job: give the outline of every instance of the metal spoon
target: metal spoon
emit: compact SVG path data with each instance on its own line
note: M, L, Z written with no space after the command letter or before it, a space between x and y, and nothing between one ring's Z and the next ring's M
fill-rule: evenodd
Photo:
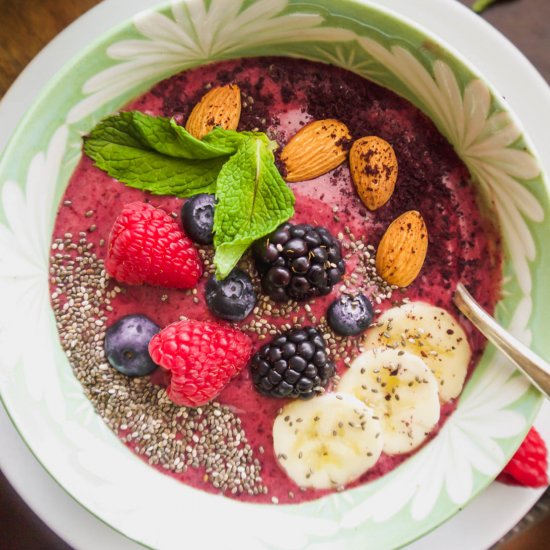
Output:
M486 338L502 351L545 396L550 400L550 364L544 360L515 338L496 322L476 301L467 290L463 284L459 283L454 294L453 301L458 308L476 327Z

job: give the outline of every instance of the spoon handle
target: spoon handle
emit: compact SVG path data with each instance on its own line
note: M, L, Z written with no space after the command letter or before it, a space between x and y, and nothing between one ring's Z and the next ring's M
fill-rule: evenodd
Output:
M458 309L471 321L482 334L508 357L546 397L550 399L550 365L509 333L494 320L473 298L462 283L458 283L453 300Z

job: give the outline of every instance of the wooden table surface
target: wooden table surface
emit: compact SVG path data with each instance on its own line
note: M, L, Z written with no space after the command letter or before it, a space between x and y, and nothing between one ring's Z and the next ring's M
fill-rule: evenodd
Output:
M31 59L56 35L81 14L97 4L99 0L0 0L0 98ZM550 83L550 0L504 0L486 11L483 16L513 42L538 69ZM4 477L0 473L0 547L9 550L62 550L70 548L45 526L16 494ZM547 516L500 546L499 550L545 550L550 548L550 517ZM459 0L466 5L470 4L472 0Z

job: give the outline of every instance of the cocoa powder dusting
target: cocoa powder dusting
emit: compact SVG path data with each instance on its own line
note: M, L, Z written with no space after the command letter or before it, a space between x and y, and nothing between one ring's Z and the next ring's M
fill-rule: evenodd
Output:
M389 201L373 215L364 209L349 175L347 162L329 175L330 185L344 197L353 200L369 227L369 241L376 246L385 230L397 216L409 210L418 210L424 218L428 231L429 246L426 260L420 275L429 274L429 284L414 284L416 299L429 298L430 286L442 288L450 294L459 280L467 280L469 288L483 306L491 306L495 297L483 294L484 262L499 262L500 241L495 228L486 220L479 221L464 220L463 198L475 196L468 171L450 145L426 116L407 101L388 90L347 71L327 65L296 59L268 57L242 60L237 64L231 61L219 63L201 88L191 87L185 72L162 82L152 89L152 94L162 100L162 112L166 117L178 112L178 120L186 120L191 107L214 85L236 84L241 88L242 112L238 130L264 130L280 144L275 153L276 165L284 176L286 167L280 160L280 151L291 136L279 133L269 134L278 123L272 106L283 104L287 110L304 114L299 121L302 126L313 120L335 119L347 125L353 140L341 139L341 146L348 149L356 139L366 136L379 136L392 146L398 160L398 175L394 193ZM394 168L385 164L380 172L368 164L373 151L365 153L366 171L375 186L380 176L389 177ZM462 197L446 182L451 176L459 185ZM435 305L452 309L450 300L441 298ZM492 234L491 239L477 239L475 235ZM465 233L465 227L470 227L470 234ZM343 210L338 216L347 216Z

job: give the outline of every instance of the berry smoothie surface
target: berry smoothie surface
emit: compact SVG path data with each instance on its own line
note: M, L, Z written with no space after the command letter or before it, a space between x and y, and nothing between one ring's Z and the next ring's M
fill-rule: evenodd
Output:
M347 125L354 139L374 134L392 144L400 166L395 192L387 204L375 212L366 210L354 189L347 164L314 180L290 185L297 198L293 222L324 226L340 240L347 267L343 281L334 287L331 294L302 304L275 304L262 295L251 316L236 325L253 339L255 351L281 330L299 325L319 327L324 334L328 349L340 375L360 349L360 337L342 338L329 331L325 318L327 307L343 290L361 290L372 299L376 315L405 300L422 300L441 307L459 317L451 302L456 284L462 280L485 309L492 313L499 297L501 277L500 237L475 193L467 169L431 122L413 105L393 93L342 69L306 61L280 58L259 58L224 62L187 71L161 82L125 108L185 120L202 95L213 86L236 82L242 91L242 112L238 130L261 130L282 147L306 122L333 117ZM58 321L61 340L86 394L107 423L131 449L152 466L202 490L253 502L296 503L319 498L330 491L300 490L281 469L273 453L272 428L277 411L287 402L256 393L246 368L220 394L216 403L195 410L176 407L165 396L161 368L150 377L135 380L119 374L104 361L103 339L105 328L129 313L145 314L162 327L183 317L216 321L205 305L204 285L211 269L212 249L201 247L206 274L194 291L124 286L108 279L102 271L110 229L125 203L147 201L178 217L183 201L172 197L159 197L126 187L95 167L90 159L83 156L68 185L55 225L52 256L52 301ZM429 239L427 258L419 276L407 289L392 289L377 283L373 266L376 247L385 229L396 217L408 210L419 210L427 224ZM378 463L351 486L368 482L392 470L408 456L382 456ZM470 373L483 351L484 341L464 318L459 318L473 351ZM72 322L83 328L76 345L68 333ZM443 406L439 428L457 405L452 402ZM254 275L253 264L246 256L240 265Z

